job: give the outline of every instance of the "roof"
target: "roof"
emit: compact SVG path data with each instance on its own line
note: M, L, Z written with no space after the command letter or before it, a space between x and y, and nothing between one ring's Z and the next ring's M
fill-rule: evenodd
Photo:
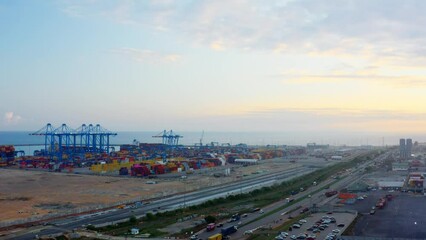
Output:
M357 182L355 183L354 183L347 187L347 190L350 191L364 191L370 186L364 182Z
M403 162L399 163L392 163L392 167L407 167L407 169L409 165L407 164L409 163Z
M379 187L403 187L404 183L403 181L379 181L378 183Z

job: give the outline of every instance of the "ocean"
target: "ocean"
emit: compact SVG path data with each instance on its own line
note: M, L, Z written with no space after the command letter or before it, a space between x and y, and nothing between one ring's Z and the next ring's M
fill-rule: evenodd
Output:
M336 132L211 132L205 131L203 135L203 144L207 144L212 142L225 143L229 143L233 145L243 143L250 145L299 145L304 146L308 143L314 142L318 144L343 145L353 146L370 145L380 146L383 145L399 145L399 138L412 138L413 141L424 142L426 139L425 135L420 134L414 135L383 134L379 133L364 133L356 132L352 133ZM11 145L44 144L44 137L29 135L32 132L26 131L0 131L0 145ZM131 144L135 138L138 142L152 143L161 143L161 138L153 138L152 136L161 133L152 131L128 131L124 132L118 132L117 136L110 137L111 144ZM179 140L179 144L192 145L199 142L203 132L176 132L184 137Z

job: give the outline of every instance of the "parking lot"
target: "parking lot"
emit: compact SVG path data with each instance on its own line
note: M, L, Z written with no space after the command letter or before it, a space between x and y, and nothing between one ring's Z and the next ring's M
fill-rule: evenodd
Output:
M381 237L406 238L424 238L426 235L426 228L424 228L426 221L426 208L423 207L426 200L425 196L406 193L395 192L389 193L388 191L378 190L376 191L367 193L368 198L358 202L355 204L347 207L347 208L359 211L360 217L354 227L353 235L358 236ZM379 198L384 196L387 194L391 194L395 197L392 200L387 202L386 206L382 209L376 209L375 214L371 216L369 213Z
M356 216L356 213L331 212L328 213L325 212L313 214L300 222L300 228L294 226L291 231L287 231L288 235L285 239L303 239L311 237L315 239L326 239L327 235L332 234L336 235L336 236L340 235L353 220ZM320 223L321 219L328 220L324 222ZM333 221L330 222L331 219L335 219L335 222ZM306 238L300 237L302 234ZM279 239L279 237L276 238Z

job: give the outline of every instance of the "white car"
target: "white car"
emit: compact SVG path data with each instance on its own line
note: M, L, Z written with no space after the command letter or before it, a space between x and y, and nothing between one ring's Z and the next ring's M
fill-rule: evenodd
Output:
M341 232L340 231L339 229L335 229L331 231L336 234Z
M292 227L295 228L300 228L302 226L298 224L293 224Z
M300 220L299 221L299 222L306 223L307 223L307 220L306 219L302 219Z
M286 237L289 235L287 232L281 232L280 235Z

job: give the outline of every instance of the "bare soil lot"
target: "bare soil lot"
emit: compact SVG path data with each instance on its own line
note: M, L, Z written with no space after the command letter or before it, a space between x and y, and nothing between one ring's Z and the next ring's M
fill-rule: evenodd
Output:
M279 171L298 166L298 164L269 161L265 161L260 164L246 167L236 166L236 170L228 177L216 178L208 174L192 174L184 181L176 179L154 179L158 184L146 184L147 181L152 181L152 179L145 179L125 177L98 176L66 173L55 173L49 172L0 169L0 221L23 219L35 216L40 216L52 213L71 213L79 209L86 209L118 204L122 201L157 198L181 192L194 190L206 186L210 186L238 180L237 175L250 174L260 171L264 174Z

